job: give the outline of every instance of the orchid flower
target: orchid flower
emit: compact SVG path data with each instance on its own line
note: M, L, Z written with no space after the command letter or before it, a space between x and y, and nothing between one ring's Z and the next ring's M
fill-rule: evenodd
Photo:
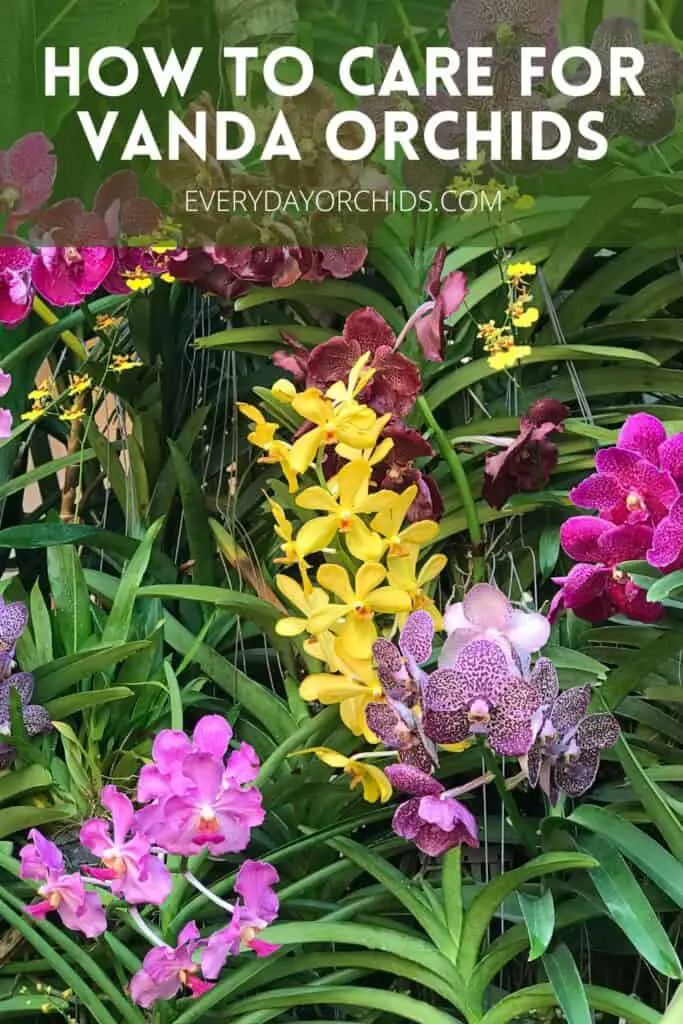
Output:
M37 892L42 901L25 907L25 911L33 917L44 919L48 913L55 911L65 926L71 930L80 931L89 938L93 938L105 931L107 926L104 912L98 895L85 889L83 880L78 873L65 874L63 856L56 845L47 839L35 828L29 832L29 843L20 850L20 878L42 882Z

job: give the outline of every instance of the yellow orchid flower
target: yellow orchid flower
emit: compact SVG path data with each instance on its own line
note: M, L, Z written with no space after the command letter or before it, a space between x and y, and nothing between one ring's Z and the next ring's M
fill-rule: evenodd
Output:
M433 619L436 631L443 630L443 618L433 600L424 593L424 587L439 576L447 564L447 557L442 554L433 555L417 571L417 562L419 550L416 545L407 555L387 558L388 578L390 585L407 594L410 600L410 611L423 610L427 611ZM408 615L402 613L399 617L399 624L402 625Z
M424 520L409 524L403 529L405 517L417 494L417 487L413 484L401 494L396 496L397 500L375 516L371 523L372 529L382 537L382 554L386 551L393 557L400 557L409 555L412 545L424 545L433 540L438 533L438 524L430 520Z
M380 586L387 576L386 569L377 562L367 562L359 568L352 586L349 574L341 565L327 564L320 567L317 574L318 583L341 599L341 603L330 604L311 617L312 632L319 632L343 623L343 629L340 633L340 646L342 653L348 648L351 654L357 656L357 652L370 649L377 635L373 620L374 614L393 614L410 610L410 598L406 593L390 586Z
M343 533L349 552L361 561L375 561L380 557L386 543L370 530L360 516L380 512L394 506L399 498L394 492L384 491L369 494L371 466L362 460L354 460L346 465L326 487L316 486L307 488L295 499L301 508L326 513L304 524L299 534L299 541L308 553L321 550L329 545L338 532Z
M81 394L93 387L93 383L92 378L86 374L74 374L71 379L71 383L69 388L69 392L74 395Z
M371 368L366 370L365 368L371 357L371 353L368 351L362 355L349 372L348 382L338 381L331 385L326 392L326 397L336 404L340 404L353 401L367 385L375 374L375 370Z
M73 405L73 407L63 411L59 416L59 420L65 422L74 422L82 420L86 415L86 410Z
M294 637L304 632L314 634L319 631L312 624L312 618L323 611L329 604L329 595L320 588L311 588L308 592L298 583L289 576L279 574L275 581L279 589L291 604L301 612L303 617L286 617L277 621L276 630L279 636Z
M376 447L359 451L347 445L340 444L335 448L336 454L347 461L352 461L355 459L361 459L367 462L370 466L374 466L383 461L394 446L394 442L392 438L384 438L378 443Z
M508 265L506 269L506 276L509 281L518 281L526 277L534 276L537 272L537 267L534 263L526 261Z
M272 385L271 390L272 395L278 400L284 404L290 404L297 393L294 383L288 379L282 378L277 381Z
M276 564L287 565L297 565L303 581L304 590L310 590L311 586L307 573L308 565L305 559L310 552L303 549L298 538L294 538L293 525L288 519L282 507L272 499L268 498L269 505L275 522L274 532L281 540L280 548L283 554L273 559Z
M253 425L253 429L247 436L247 440L254 446L263 450L266 454L257 460L262 464L279 464L288 483L290 493L295 493L298 489L298 477L291 465L290 457L292 449L290 445L275 436L279 428L277 424L267 421L259 408L247 403L237 403L239 411L248 418Z
M296 471L302 473L314 462L321 446L343 444L359 450L374 448L382 429L390 419L389 415L378 418L373 410L353 400L336 403L322 395L318 389L311 388L293 397L292 408L314 427L295 441L292 447L291 463Z
M362 785L363 797L366 802L374 803L378 801L384 803L388 801L392 794L392 786L384 772L378 767L344 755L326 747L314 747L296 751L288 756L294 756L312 753L323 763L333 768L342 769L344 773L351 776L350 786L351 790L355 789L358 785Z
M311 674L304 679L300 686L299 693L304 700L315 701L325 704L339 704L341 720L354 735L365 737L368 742L377 744L378 740L366 724L365 709L368 703L383 700L383 688L373 668L371 659L354 659L346 649L342 659L339 644L340 638L331 638L322 634L317 639L317 655L329 665L331 671Z
M497 371L505 370L514 367L521 359L525 358L531 354L531 347L527 346L519 346L513 345L505 349L493 353L488 356L488 363L491 368Z
M130 370L140 368L144 365L139 356L133 354L128 356L124 355L114 355L110 365L110 369L117 374Z

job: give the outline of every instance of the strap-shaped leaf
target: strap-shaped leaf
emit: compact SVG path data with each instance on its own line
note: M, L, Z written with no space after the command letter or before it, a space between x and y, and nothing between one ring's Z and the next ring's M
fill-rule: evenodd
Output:
M568 1024L592 1024L592 1019L589 1004L583 983L574 959L568 947L563 943L543 956L543 963L549 981L557 998L557 1001L565 1016Z

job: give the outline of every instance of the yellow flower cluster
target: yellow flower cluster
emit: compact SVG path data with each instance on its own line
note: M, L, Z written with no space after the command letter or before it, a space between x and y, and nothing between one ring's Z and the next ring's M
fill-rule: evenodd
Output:
M260 462L280 465L293 497L287 511L276 500L269 498L279 549L275 562L295 570L295 576L282 573L275 578L279 589L296 613L279 621L276 632L285 637L304 637L302 651L320 664L320 670L311 672L304 680L299 691L305 700L339 705L342 721L356 735L377 743L364 720L367 702L383 700L383 691L373 663L372 644L381 635L390 634L416 608L426 609L440 626L440 616L426 589L446 565L445 555L434 555L419 566L420 549L434 540L439 528L433 521L407 522L407 513L418 492L414 484L401 493L373 488L373 466L387 456L393 442L379 437L390 416L379 416L357 398L372 376L367 354L354 366L347 382L336 383L324 394L312 387L298 394L290 383L278 382L271 393L301 417L302 429L292 443L278 437L279 425L268 421L258 407L242 404L240 408L253 424L248 440L263 452ZM322 469L326 456L336 458L339 469L328 479ZM316 556L317 570L313 569L311 556Z
M527 261L508 265L505 272L506 282L508 289L508 302L505 321L500 327L493 320L480 324L477 337L484 341L484 349L488 354L488 362L492 369L499 371L514 367L522 359L532 354L529 345L517 345L514 329L527 329L533 327L539 320L539 310L532 305L533 297L529 289L528 279L536 274L536 265Z
M87 373L75 373L70 375L69 385L60 394L56 382L51 380L39 386L28 393L28 399L32 406L20 416L23 421L35 422L52 410L56 412L59 406L58 416L62 422L71 423L84 419L87 414L84 397L88 393L98 394L98 389L93 380ZM144 365L137 354L113 355L109 368L112 372L118 375L126 371L139 368ZM69 399L73 400L67 406L66 401Z
M465 217L484 208L483 196L489 200L488 207L491 212L496 209L501 210L504 206L519 210L527 210L533 208L535 200L531 195L521 193L519 187L515 185L508 185L494 178L484 181L484 159L464 164L461 175L456 176L450 183L449 190L457 194L465 192L474 193L480 197L480 202L470 210L463 210Z

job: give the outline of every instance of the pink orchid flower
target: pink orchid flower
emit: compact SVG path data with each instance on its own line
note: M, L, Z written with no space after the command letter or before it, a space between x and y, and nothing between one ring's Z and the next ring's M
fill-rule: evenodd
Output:
M153 764L143 766L139 778L137 796L138 802L142 803L181 794L192 788L192 782L182 774L181 768L185 758L193 754L207 754L219 760L224 758L232 737L232 730L228 722L220 715L206 715L197 723L191 740L184 732L168 729L162 730L155 739L152 749Z
M180 770L191 786L182 793L159 802L152 812L138 815L138 822L142 821L148 836L164 849L171 853L190 855L198 853L202 847L209 846L213 855L244 850L248 844L252 827L262 824L265 815L258 789L242 789L227 778L223 764L210 754L191 754L183 760Z
M483 583L474 586L468 593L463 601L449 606L444 615L444 623L448 636L439 659L439 666L443 668L453 666L460 650L473 640L482 638L495 641L503 648L511 659L518 658L524 670L528 667L531 654L541 649L548 641L550 634L550 624L543 614L515 609L507 598L497 587Z
M9 438L11 434L13 419L11 411L0 407L0 441ZM0 368L0 397L4 397L10 389L12 383L12 379L11 375L4 373Z
M279 899L271 887L279 881L279 874L273 866L265 863L248 860L240 867L235 884L235 890L244 900L234 907L232 920L229 925L211 936L202 957L202 970L206 978L214 979L218 977L228 957L239 953L242 946L246 946L256 952L258 957L268 956L281 947L257 938L258 933L275 920L279 910Z
M134 1002L146 1009L159 1000L169 1000L184 988L188 989L194 998L198 998L214 986L198 977L201 964L194 962L194 955L203 945L198 928L194 922L190 922L180 932L177 946L173 948L164 944L151 949L145 956L141 970L134 975L130 984L130 995Z
M38 132L29 134L17 141L8 151L0 151L0 211L9 213L8 228L12 232L24 221L47 201L52 191L57 169L57 161L52 152L52 143L44 134Z
M39 248L33 267L33 279L35 286L42 296L54 306L61 307L79 303L99 288L107 277L114 264L115 252L113 248L99 245L73 246L57 246L52 245Z
M0 324L12 327L23 321L31 312L34 293L32 280L33 254L28 246L11 236L0 236Z
M110 883L112 892L132 904L145 903L161 905L170 893L172 886L171 876L162 861L152 853L149 839L135 828L135 812L131 801L113 786L104 786L101 795L101 803L112 814L112 823L99 819L90 819L83 826L80 833L80 842L103 861L104 869L84 868L85 872L93 877Z
M450 795L439 781L410 764L389 765L385 772L396 789L409 795L409 799L398 806L393 817L392 826L397 834L412 841L420 851L429 856L439 856L451 848L465 844L475 848L478 844L477 824L473 815L464 805Z
M66 874L64 870L64 861L61 853L55 844L48 840L35 828L29 832L30 843L23 847L20 853L21 868L20 875L23 879L35 880L44 883L37 889L42 902L24 907L25 911L33 917L44 919L52 910L57 913L65 927L80 932L92 939L105 931L107 926L105 914L98 894L85 891L83 880L78 873Z
M415 314L412 320L425 359L432 362L443 362L445 353L445 342L444 321L458 310L468 294L467 279L463 272L456 271L442 278L447 251L446 247L440 247L435 256L425 284L425 290L431 298Z

